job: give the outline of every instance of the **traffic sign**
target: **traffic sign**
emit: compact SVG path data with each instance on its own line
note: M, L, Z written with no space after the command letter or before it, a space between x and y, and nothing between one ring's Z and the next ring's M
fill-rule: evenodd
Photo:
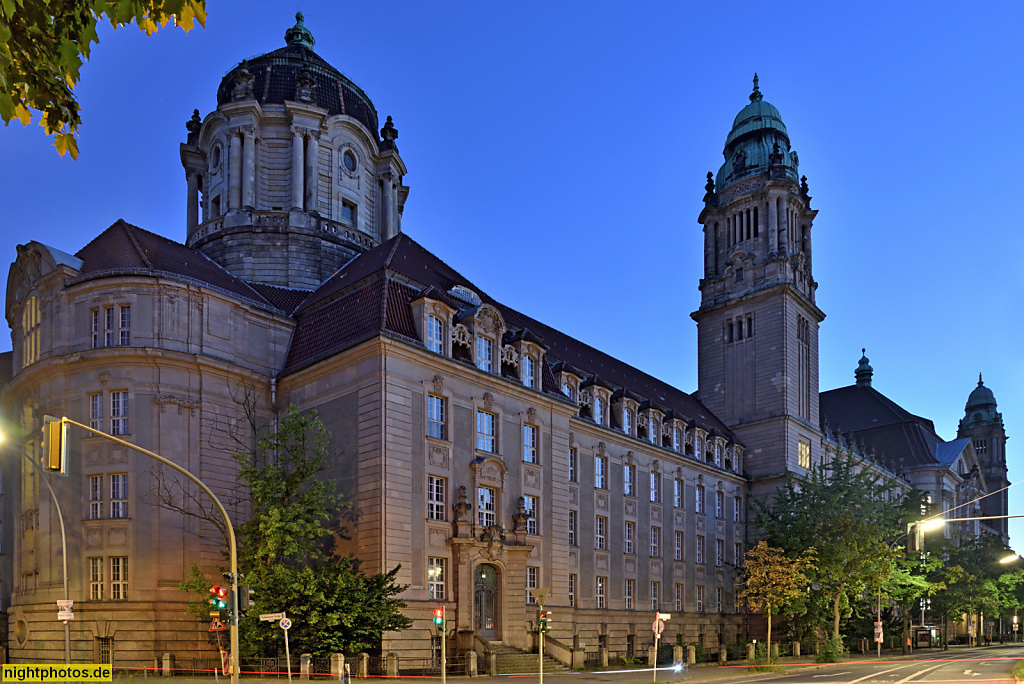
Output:
M659 618L654 621L652 625L652 629L655 634L659 635L663 632L664 628L664 624L663 620Z
M279 624L280 628L284 630L288 630L292 624L291 620L285 617L280 619Z
M211 623L209 630L211 632L223 631L227 629L227 627L218 617L214 617Z
M882 623L875 621L874 624L874 641L881 643L883 640L883 636Z
M665 613L658 613L657 617L658 619L663 621L667 621L671 618L671 614Z
M73 600L57 600L58 615L57 619L61 621L68 621L74 619L73 610Z
M261 614L259 617L260 621L278 621L286 617L284 612L279 612L277 613Z

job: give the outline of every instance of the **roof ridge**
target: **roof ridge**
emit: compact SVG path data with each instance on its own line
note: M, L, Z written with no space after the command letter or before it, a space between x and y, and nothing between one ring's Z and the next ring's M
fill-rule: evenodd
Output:
M146 248L141 243L135 233L136 230L145 230L119 219L117 223L120 224L128 239L147 268L154 269L153 261L149 258Z

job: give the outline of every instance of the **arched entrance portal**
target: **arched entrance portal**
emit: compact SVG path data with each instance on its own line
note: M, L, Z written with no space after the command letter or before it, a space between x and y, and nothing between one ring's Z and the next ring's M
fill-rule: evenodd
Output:
M498 571L494 566L487 564L480 564L474 572L474 629L479 630L480 636L489 641L497 639L500 634L500 628L498 616Z

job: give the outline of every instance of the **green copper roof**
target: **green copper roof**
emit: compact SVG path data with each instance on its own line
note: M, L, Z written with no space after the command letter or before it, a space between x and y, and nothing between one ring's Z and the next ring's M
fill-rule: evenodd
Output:
M286 31L285 36L286 43L289 45L300 44L312 49L315 44L315 40L310 32L304 25L304 16L302 12L297 12L295 16L296 18L296 24L291 28Z

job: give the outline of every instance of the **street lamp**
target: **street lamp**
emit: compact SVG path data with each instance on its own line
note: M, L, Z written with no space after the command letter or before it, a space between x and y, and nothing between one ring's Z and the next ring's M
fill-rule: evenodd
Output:
M1022 556L1015 553L1011 553L1011 554L999 560L999 564L1008 564L1015 561Z

